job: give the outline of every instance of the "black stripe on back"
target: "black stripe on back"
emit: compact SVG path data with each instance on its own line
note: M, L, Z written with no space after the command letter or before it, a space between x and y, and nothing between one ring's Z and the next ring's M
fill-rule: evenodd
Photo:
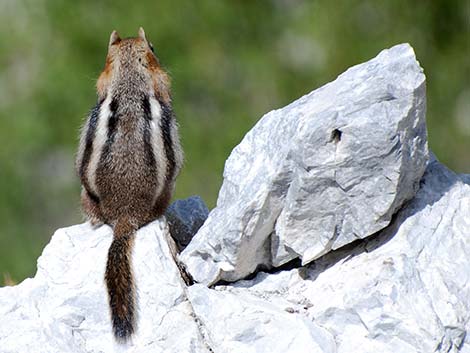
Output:
M175 154L173 148L173 143L171 134L173 114L172 108L170 104L167 104L162 101L159 101L162 110L162 114L160 122L160 127L162 134L164 144L165 154L167 158L167 163L166 178L168 182L173 178L175 169Z
M107 139L105 148L109 150L110 145L114 142L115 137L117 129L117 125L119 118L118 114L117 113L118 105L118 101L114 98L113 98L110 104L110 112L111 114L108 121L108 124Z
M152 116L150 102L148 97L146 95L142 100L142 108L144 112L144 118L147 120L152 120Z
M156 169L156 162L151 139L152 134L151 127L150 123L152 119L152 116L150 104L148 97L144 97L142 100L142 106L144 114L144 133L143 138L145 153L146 162L149 167Z
M92 192L87 180L86 175L92 152L93 148L93 141L96 133L96 129L98 121L100 110L104 99L100 100L97 103L90 113L90 116L87 123L87 132L85 140L85 147L81 163L79 167L79 176L81 180L83 186L93 201L98 202L99 200L97 196Z
M95 203L99 203L100 200L99 200L98 196L94 194L94 193L89 190L89 187L88 190L86 185L85 190L87 193L90 199Z
M99 163L97 169L98 170L100 165L102 165L103 161L107 159L110 153L111 149L111 145L113 144L117 130L117 125L119 120L119 116L117 113L118 105L118 101L113 97L110 104L110 116L108 120L107 133L107 139L105 143L101 154Z
M81 163L79 167L79 176L84 181L87 168L91 157L94 137L95 135L100 110L103 100L100 100L95 106L90 113L90 116L87 123L87 132L85 140L85 147Z

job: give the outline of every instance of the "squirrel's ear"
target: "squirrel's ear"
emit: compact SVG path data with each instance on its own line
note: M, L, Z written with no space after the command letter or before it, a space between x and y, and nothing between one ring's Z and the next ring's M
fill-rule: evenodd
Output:
M140 27L138 32L138 36L142 39L146 41L147 41L146 39L145 32L143 28L144 27Z
M113 30L113 31L110 36L109 43L109 47L110 47L115 44L116 44L121 41L121 39L119 35L116 30Z

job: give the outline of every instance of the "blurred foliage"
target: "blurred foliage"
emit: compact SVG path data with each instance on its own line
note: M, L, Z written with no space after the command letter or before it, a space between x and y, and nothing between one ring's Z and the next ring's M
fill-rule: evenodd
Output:
M54 229L81 221L79 206L79 182L74 173L73 162L79 127L95 100L94 82L104 64L109 33L116 28L122 36L136 36L139 25L144 27L162 62L173 78L174 107L178 117L186 158L185 166L177 184L176 199L199 193L213 208L222 179L223 164L232 149L264 113L284 105L333 79L348 67L374 57L380 50L402 42L411 42L428 77L428 125L430 146L439 159L458 172L470 172L470 78L469 42L470 2L458 0L410 1L405 0L333 1L281 0L264 1L220 0L180 1L175 0L135 1L0 0L0 271L10 283L34 274L36 260Z

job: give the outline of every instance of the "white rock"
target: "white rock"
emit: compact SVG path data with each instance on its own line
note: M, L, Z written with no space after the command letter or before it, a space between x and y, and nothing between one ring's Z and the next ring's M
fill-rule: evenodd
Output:
M238 353L284 353L289 352L304 353L335 353L335 342L332 334L305 316L293 315L288 312L290 306L288 301L272 303L260 297L253 295L248 292L232 294L228 291L211 290L199 283L189 288L189 296L195 312L207 330L215 352Z
M230 352L238 337L236 332L227 332L226 325L247 319L241 326L244 332L256 332L263 317L273 316L284 322L283 326L267 333L275 341L285 342L298 337L301 331L311 329L321 333L314 336L314 343L325 342L323 352L349 353L353 352L370 353L431 353L470 353L470 181L468 177L458 177L437 162L433 162L428 169L416 198L400 211L391 225L376 235L328 254L307 267L273 274L260 273L254 280L237 282L229 286L219 286L213 290L190 287L190 295L195 310L203 319L207 326L220 322L225 324L212 328L211 336L214 347L223 346L222 352ZM285 307L290 307L290 320L285 318ZM221 311L212 308L217 303L224 303ZM203 300L210 302L201 308L196 303ZM297 352L297 350L274 350L265 352ZM313 344L306 352L316 352ZM331 347L331 336L334 342Z
M165 221L157 221L137 232L133 256L133 265L138 291L138 331L132 342L126 346L117 346L112 338L104 277L104 272L107 252L112 238L111 230L107 225L95 230L85 224L57 230L38 261L38 270L34 279L27 279L17 286L0 288L0 352L5 353L32 352L36 353L91 352L111 352L115 351L138 352L209 352L193 317L193 311L185 293L186 289L167 245L168 230Z
M284 108L271 112L262 118L233 151L225 165L223 186L220 191L216 207L180 258L196 281L211 285L219 280L234 281L254 272L260 266L279 266L299 256L305 264L336 248L372 234L387 226L393 214L408 200L414 196L428 159L425 119L425 78L410 45L400 45L384 51L370 61L350 69L335 80Z

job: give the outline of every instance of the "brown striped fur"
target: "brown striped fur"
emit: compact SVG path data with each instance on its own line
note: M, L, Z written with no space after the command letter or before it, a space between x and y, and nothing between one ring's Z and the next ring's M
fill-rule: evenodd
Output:
M141 27L138 37L121 39L115 30L111 33L105 66L96 84L98 103L91 113L83 129L77 156L76 167L82 183L82 207L89 221L94 225L105 223L113 226L114 238L108 252L105 279L107 287L114 335L118 341L126 341L136 330L136 290L132 272L131 254L136 230L164 213L172 196L175 180L181 167L183 158L177 131L177 125L172 112L169 77L161 67Z

